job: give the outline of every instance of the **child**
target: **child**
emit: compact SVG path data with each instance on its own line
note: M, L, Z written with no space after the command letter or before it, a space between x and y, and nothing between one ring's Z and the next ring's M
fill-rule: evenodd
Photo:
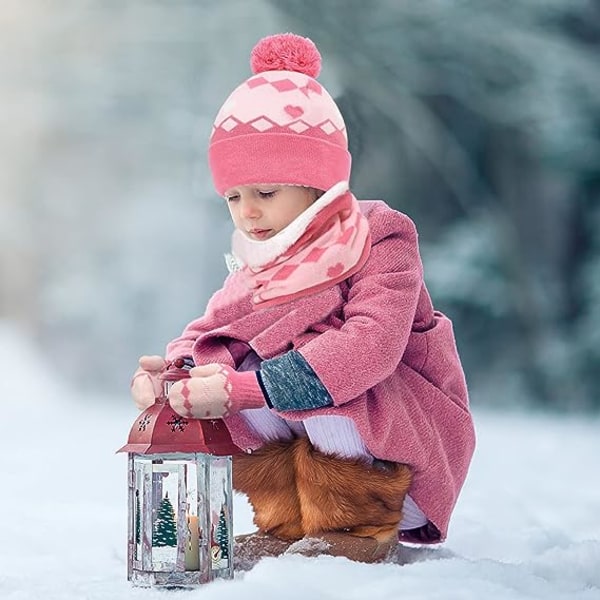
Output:
M276 555L285 552L340 555L366 562L382 561L400 540L427 543L443 541L475 447L466 386L449 319L433 309L424 281L413 221L379 201L357 202L348 188L351 161L343 118L328 92L317 81L321 58L312 41L290 33L262 39L251 53L252 76L231 93L216 117L209 147L209 161L215 188L226 199L235 228L229 260L231 274L210 300L204 315L191 323L167 346L166 358L142 357L131 388L140 409L152 404L159 374L179 359L194 360L189 378L173 385L168 395L172 408L188 418L224 418L234 441L245 453L234 457L234 488L248 495L259 531L237 539L236 552Z

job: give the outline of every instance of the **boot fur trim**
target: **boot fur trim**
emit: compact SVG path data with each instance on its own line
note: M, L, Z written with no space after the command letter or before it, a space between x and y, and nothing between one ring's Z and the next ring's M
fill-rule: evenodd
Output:
M379 461L371 465L360 459L346 459L324 454L314 449L307 438L302 438L294 445L294 456L296 472L296 483L301 510L303 527L307 536L328 532L341 532L358 537L370 537L381 543L397 540L398 527L402 517L402 506L411 482L411 472L408 465Z
M249 454L242 454L233 456L233 488L246 494L254 509L254 521L260 531L284 540L299 540L304 534L301 517L300 506L296 488L295 478L293 445L288 442L272 442Z

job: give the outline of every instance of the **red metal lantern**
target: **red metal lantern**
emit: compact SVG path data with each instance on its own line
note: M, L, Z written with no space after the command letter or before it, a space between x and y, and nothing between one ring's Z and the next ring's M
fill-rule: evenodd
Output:
M231 455L241 451L234 444L222 420L200 420L181 417L170 406L167 399L168 386L188 373L180 368L167 371L162 396L138 417L131 428L127 444L117 451L128 453L128 579L136 586L194 587L217 578L233 578Z

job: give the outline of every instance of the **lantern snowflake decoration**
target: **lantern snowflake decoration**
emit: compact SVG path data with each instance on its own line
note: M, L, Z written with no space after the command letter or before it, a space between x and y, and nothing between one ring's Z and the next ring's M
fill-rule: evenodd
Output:
M173 411L167 400L168 387L176 380L188 376L187 371L180 368L167 371L161 396L136 419L130 431L128 443L117 452L128 452L128 579L137 587L192 587L220 578L233 578L231 455L239 452L222 420L200 420L183 418Z

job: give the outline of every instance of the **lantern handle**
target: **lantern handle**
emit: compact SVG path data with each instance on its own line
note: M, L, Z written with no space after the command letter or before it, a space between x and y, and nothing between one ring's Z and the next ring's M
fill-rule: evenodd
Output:
M171 386L174 383L182 379L189 378L189 371L195 366L192 357L180 357L168 363L167 364L165 369L158 377L162 384L160 397L155 400L163 403L167 401L168 393Z

